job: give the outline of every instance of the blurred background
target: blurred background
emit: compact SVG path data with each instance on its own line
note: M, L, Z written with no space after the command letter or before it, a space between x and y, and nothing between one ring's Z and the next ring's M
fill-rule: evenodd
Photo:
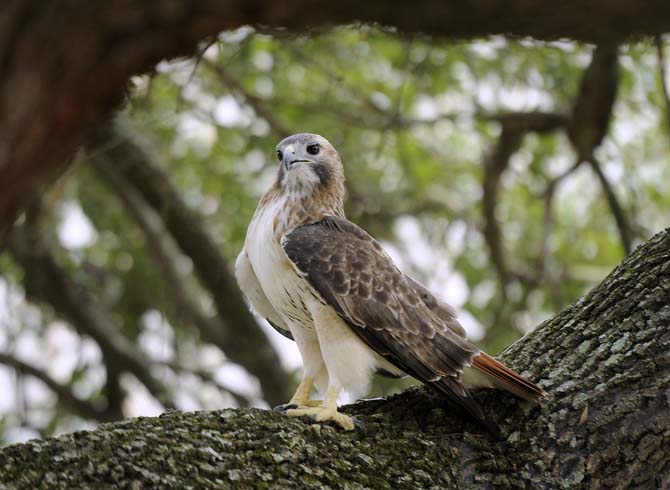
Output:
M156 415L170 408L190 410L276 405L288 400L300 377L300 358L294 345L248 312L232 276L232 267L258 199L275 179L274 145L285 136L298 132L321 133L337 147L346 166L348 217L377 237L400 266L456 308L470 338L493 355L575 300L604 278L635 246L670 224L670 147L666 67L662 42L598 48L563 42L543 43L497 39L459 44L361 26L337 29L311 38L245 28L219 35L192 58L159 64L153 73L133 78L128 85L128 99L114 121L91 131L86 144L74 158L76 164L40 197L23 216L0 255L0 445L71 431L131 416ZM414 382L376 379L371 395L390 394Z

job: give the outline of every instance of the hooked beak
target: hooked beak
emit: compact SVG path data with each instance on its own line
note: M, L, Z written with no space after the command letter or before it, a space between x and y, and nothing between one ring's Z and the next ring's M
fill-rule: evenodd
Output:
M286 170L290 170L295 164L303 162L304 163L312 163L312 161L305 159L301 159L297 157L295 148L292 144L286 147L283 155L282 164Z
M300 163L311 163L311 161L309 160L299 159L295 159L291 160L291 159L285 157L283 161L283 164L286 170L290 170L295 164Z

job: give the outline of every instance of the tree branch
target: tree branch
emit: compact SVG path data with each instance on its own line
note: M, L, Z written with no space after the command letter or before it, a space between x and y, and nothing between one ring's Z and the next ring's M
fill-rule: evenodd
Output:
M142 353L120 333L108 314L85 289L70 279L67 274L59 265L50 250L37 236L32 230L21 227L15 227L11 236L9 250L16 261L24 269L26 294L50 305L61 315L68 320L80 334L90 336L99 346L106 360L116 365L115 369L133 374L161 404L168 408L174 407L168 391L151 373L151 366Z
M576 151L579 159L588 162L598 177L617 226L625 254L631 253L634 237L633 228L630 223L630 219L620 203L600 164L594 154L606 136L618 87L619 76L617 46L609 43L597 46L593 53L591 61L582 78L579 91L573 109L568 130L568 136Z
M247 1L196 0L184 3L168 0L111 2L8 0L0 18L0 219L0 233L6 232L18 208L26 204L37 189L54 177L82 139L86 129L101 122L120 101L128 78L149 68L162 59L193 53L198 42L221 31L251 24L286 28L295 32L307 32L315 28L362 21L394 26L402 32L461 38L468 38L499 34L550 39L570 38L583 41L621 40L632 36L660 34L670 30L670 6L666 0L569 0L557 5L550 1L496 0L478 0L465 3L459 0L420 0L412 2L373 0L364 4L353 0L325 3L306 0L293 0L279 7L275 2L258 0L251 7ZM50 56L39 56L47 48Z
M634 234L626 212L624 210L611 184L604 173L600 163L592 154L587 161L596 174L601 184L606 200L614 218L619 234L622 246L626 255L630 254L633 248Z
M202 382L213 384L220 392L229 394L235 401L239 407L250 407L250 400L244 395L217 381L212 373L202 369L197 368L187 367L182 364L175 362L167 362L166 365L173 371L192 375L198 377Z
M540 247L539 262L540 278L539 276L538 283L546 282L550 294L556 311L562 309L565 305L563 297L560 290L560 278L554 273L552 256L549 245L554 223L554 199L556 191L561 182L579 168L583 162L578 159L574 164L563 172L549 180L543 193L544 207L542 229L542 238Z
M583 73L578 94L575 99L568 128L568 136L578 155L581 159L586 160L602 142L607 133L618 88L619 80L618 49L617 45L607 43L597 46L593 52L590 64Z
M484 174L482 203L484 219L483 234L489 250L492 262L498 275L504 298L505 294L505 288L510 278L510 271L505 257L502 234L495 213L498 203L501 178L509 163L509 159L519 148L525 135L530 132L546 133L562 127L566 124L566 116L554 113L531 112L527 113L513 113L488 116L492 120L498 121L501 125L501 133L495 147L484 163ZM516 270L514 276L524 276Z
M160 217L152 215L152 211L134 190L133 184L124 180L122 175L109 170L116 162L109 161L105 152L97 152L88 157L98 173L122 203L128 213L144 233L153 258L161 272L170 298L170 309L178 319L196 328L203 338L217 346L224 354L230 346L226 343L228 338L224 331L231 329L220 316L211 318L204 312L185 284L185 280L175 267L177 260L176 254L171 245L172 237L167 235L158 221ZM249 402L238 394L216 383L219 388L231 394L241 406L248 406ZM206 381L214 382L211 376L205 380L205 374L200 371L188 370ZM183 371L187 369L173 362L170 367Z
M483 234L490 251L491 261L495 268L502 287L503 297L505 294L506 286L509 281L508 267L503 249L502 234L495 213L498 203L501 177L508 165L510 157L518 150L522 140L522 134L515 130L510 130L503 126L501 134L494 149L484 165L483 195L482 200L484 219Z
M667 488L670 483L670 365L668 321L670 281L670 228L654 237L630 256L593 291L505 351L501 359L538 383L550 394L538 407L488 389L476 394L487 415L499 421L503 436L496 441L452 405L419 388L392 397L359 402L343 409L360 417L367 427L367 435L342 431L330 426L288 418L272 411L234 410L190 413L169 412L160 417L135 419L89 431L0 449L0 481L18 489L102 487L206 488L237 487L317 488L330 487L475 489L480 488Z
M84 418L95 420L101 422L108 422L122 420L121 416L113 410L107 410L105 406L100 404L96 404L84 399L81 399L72 392L69 387L56 381L46 372L15 357L8 353L0 352L0 363L11 367L19 373L33 377L39 380L47 386L57 397L59 402L65 407L73 413Z

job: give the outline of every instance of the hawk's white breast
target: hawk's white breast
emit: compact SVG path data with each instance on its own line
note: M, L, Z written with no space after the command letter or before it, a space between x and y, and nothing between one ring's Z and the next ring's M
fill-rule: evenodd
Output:
M249 226L245 243L245 249L252 267L268 300L285 321L289 327L298 327L314 330L313 321L304 300L313 294L306 280L298 274L287 258L281 246L281 234L275 230L285 230L289 215L286 198L282 196L258 208Z

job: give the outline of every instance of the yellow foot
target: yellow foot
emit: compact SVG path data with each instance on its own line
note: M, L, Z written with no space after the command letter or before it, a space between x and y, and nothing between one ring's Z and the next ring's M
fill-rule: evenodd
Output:
M323 404L323 400L305 400L302 402L297 404L299 408L302 407L319 407Z
M306 416L312 418L314 421L319 422L333 421L345 430L353 430L355 426L352 418L339 412L335 409L321 406L316 407L292 409L287 411L286 414L291 417L301 417Z

